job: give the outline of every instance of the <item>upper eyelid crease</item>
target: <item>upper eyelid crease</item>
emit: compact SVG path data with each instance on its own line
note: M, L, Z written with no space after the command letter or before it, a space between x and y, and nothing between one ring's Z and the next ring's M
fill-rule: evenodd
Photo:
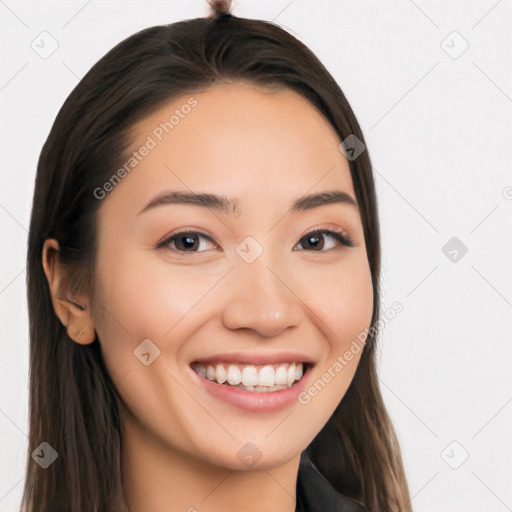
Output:
M240 203L238 199L230 199L225 196L207 193L195 193L184 191L171 191L159 195L152 199L138 214L139 215L147 211L162 205L183 204L201 206L212 210L234 215L240 217ZM309 210L321 206L335 203L348 205L358 211L358 206L356 200L349 194L340 190L333 190L319 193L305 195L300 197L293 201L288 213L294 213Z

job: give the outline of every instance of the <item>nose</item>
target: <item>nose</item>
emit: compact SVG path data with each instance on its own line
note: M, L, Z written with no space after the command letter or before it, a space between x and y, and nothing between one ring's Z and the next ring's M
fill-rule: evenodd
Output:
M229 286L228 299L225 303L222 313L222 320L225 327L229 329L250 329L265 337L275 337L288 328L299 326L304 314L301 299L293 292L293 283L287 281L285 273L277 271L268 266L264 260L261 258L250 264L241 261L231 274L231 280Z

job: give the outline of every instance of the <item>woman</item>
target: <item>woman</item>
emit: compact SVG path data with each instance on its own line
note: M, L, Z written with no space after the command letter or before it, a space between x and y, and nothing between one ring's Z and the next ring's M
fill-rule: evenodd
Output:
M375 346L378 332L380 251L377 207L370 161L359 125L339 86L310 50L282 29L268 22L237 18L221 5L211 16L146 29L118 44L89 71L63 104L42 151L37 172L28 247L28 295L30 326L30 451L22 507L23 511L290 511L411 511L407 486L395 433L382 401L375 366Z

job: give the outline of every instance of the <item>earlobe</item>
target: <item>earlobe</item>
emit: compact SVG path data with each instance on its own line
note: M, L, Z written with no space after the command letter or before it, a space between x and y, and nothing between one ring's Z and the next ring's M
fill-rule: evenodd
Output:
M79 344L90 344L95 340L96 336L95 332L94 327L73 327L68 324L67 332L69 337Z
M93 322L87 302L87 297L73 297L69 296L69 288L63 281L63 273L62 268L59 264L59 244L57 240L53 239L46 239L43 245L42 256L42 261L43 267L48 283L54 311L61 322L66 328L69 337L77 343L85 345L94 342L96 335Z

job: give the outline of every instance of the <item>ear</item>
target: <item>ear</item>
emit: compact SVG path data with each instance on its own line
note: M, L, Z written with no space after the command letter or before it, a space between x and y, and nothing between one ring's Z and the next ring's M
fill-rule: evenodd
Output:
M57 240L53 239L46 239L43 245L42 256L43 268L48 282L54 310L61 322L67 329L68 336L76 342L84 345L92 343L95 339L96 335L89 302L89 298L84 294L73 296L70 294L68 283L63 282L64 274L62 267L59 263L59 245Z

